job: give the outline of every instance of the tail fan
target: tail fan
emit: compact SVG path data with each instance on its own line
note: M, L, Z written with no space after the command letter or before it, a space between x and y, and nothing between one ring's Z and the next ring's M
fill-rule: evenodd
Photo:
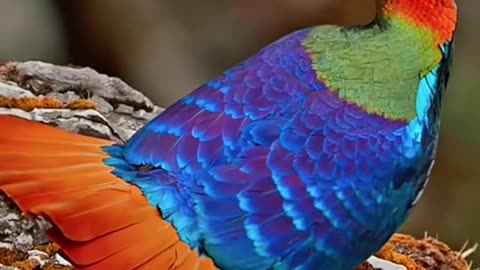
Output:
M78 269L99 270L112 269L149 269L206 270L215 269L213 262L209 259L201 258L198 253L180 240L174 228L162 219L157 209L151 206L140 190L111 174L113 168L106 166L103 161L109 157L101 148L112 145L112 142L68 133L62 130L49 126L9 116L0 116L0 180L0 189L17 204L22 211L31 216L42 216L53 224L54 228L48 232L48 236L61 247L62 253L71 260Z

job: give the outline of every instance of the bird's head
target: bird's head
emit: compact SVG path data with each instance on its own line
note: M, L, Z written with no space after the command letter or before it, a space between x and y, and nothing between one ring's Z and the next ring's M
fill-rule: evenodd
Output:
M385 19L398 20L405 22L405 27L415 27L421 31L430 31L434 36L438 43L436 44L443 44L452 41L457 21L457 8L455 0L378 0L379 6L380 17Z

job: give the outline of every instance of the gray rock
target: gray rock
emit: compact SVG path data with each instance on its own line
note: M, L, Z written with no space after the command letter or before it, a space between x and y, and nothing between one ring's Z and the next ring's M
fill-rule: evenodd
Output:
M72 91L68 91L63 93L55 92L51 92L45 95L46 97L58 99L60 101L64 103L70 103L72 102L80 99L80 97Z
M20 213L14 205L7 199L0 197L0 240L1 246L6 247L9 245L22 251L26 251L29 250L35 246L45 244L49 242L44 233L47 229L51 227L47 222L41 219L32 219Z
M22 98L27 97L33 97L34 95L29 91L21 88L16 85L17 84L12 83L0 82L0 90L1 96L8 97Z
M150 112L154 110L154 104L140 92L132 88L120 79L101 74L90 68L82 68L59 66L36 61L29 61L31 62L18 63L16 67L16 80L21 81L24 85L28 85L30 90L35 94L43 94L51 92L63 93L71 90L81 97L86 98L90 98L97 96L107 101L115 108L120 104L125 104L133 107L136 109L143 109Z

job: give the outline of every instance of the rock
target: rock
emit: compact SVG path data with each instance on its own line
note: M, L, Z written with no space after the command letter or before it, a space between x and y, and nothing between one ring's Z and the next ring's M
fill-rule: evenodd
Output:
M53 109L49 108L40 108L27 112L19 108L8 108L0 109L0 114L11 114L24 118L54 125L69 131L111 140L121 143L126 141L133 133L144 125L149 120L162 111L160 107L154 105L148 98L119 79L100 74L89 68L82 68L58 66L41 62L32 61L23 63L8 63L0 67L0 96L11 98L31 97L46 98L53 98L66 105L82 99L87 99L96 105L95 110L70 110L62 108Z
M52 226L42 219L31 219L20 213L14 205L6 199L0 196L0 247L10 247L22 251L26 251L33 248L35 246L45 244L49 242L44 232Z
M18 98L29 97L33 97L34 95L29 91L21 88L14 84L10 84L6 82L2 82L1 84L0 82L0 92L3 97Z
M11 78L16 82L26 86L36 95L45 94L52 92L60 93L68 91L72 91L84 98L100 97L115 107L121 104L126 104L138 109L143 109L150 112L154 110L154 104L140 92L130 87L120 79L100 74L89 68L82 68L57 66L41 62L31 61L32 62L19 63L15 65L15 69L11 73ZM101 108L99 109L108 112L108 109Z

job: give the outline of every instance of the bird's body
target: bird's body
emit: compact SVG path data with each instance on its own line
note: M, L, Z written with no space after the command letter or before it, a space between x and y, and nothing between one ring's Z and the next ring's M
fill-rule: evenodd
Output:
M421 1L390 0L385 3L377 21L368 26L351 28L332 26L320 26L296 32L279 40L244 62L204 85L169 108L150 122L124 146L103 142L95 142L94 152L113 173L119 192L131 185L139 187L150 205L159 209L159 216L154 216L178 235L175 241L196 258L194 264L180 268L152 263L154 255L146 256L141 263L163 269L211 269L212 265L227 270L272 269L276 270L305 269L349 270L360 264L383 245L405 220L424 188L434 159L438 137L440 104L447 79L456 17L454 1L429 0L431 5L422 6ZM44 201L29 199L36 190L16 187L9 171L26 170L18 162L0 165L0 187L27 212L44 215L53 220L60 230L56 238L73 261L81 266L95 266L116 252L106 249L104 256L89 260L74 252L81 242L88 242L92 249L101 233L89 231L90 236L82 240L69 236L69 225L61 222L64 212L46 211L41 207L57 209L86 208L79 198L58 207L50 191ZM437 20L419 20L417 25L411 26L408 15L428 8L441 11L439 31L429 29ZM119 228L106 210L98 211L99 219L108 219L103 230L114 235ZM19 130L0 136L0 144L11 145L20 142L9 138ZM13 147L0 153L2 159L17 157ZM78 164L100 166L98 161L84 160ZM0 123L19 125L15 120L3 118ZM98 208L109 205L107 195L102 202L97 202ZM149 237L161 239L163 234L151 232ZM131 254L143 254L141 244ZM35 181L48 183L48 176ZM75 189L83 199L82 189ZM21 155L21 161L32 161ZM171 262L179 259L163 258ZM158 250L158 256L167 256ZM89 153L94 150L81 149Z

